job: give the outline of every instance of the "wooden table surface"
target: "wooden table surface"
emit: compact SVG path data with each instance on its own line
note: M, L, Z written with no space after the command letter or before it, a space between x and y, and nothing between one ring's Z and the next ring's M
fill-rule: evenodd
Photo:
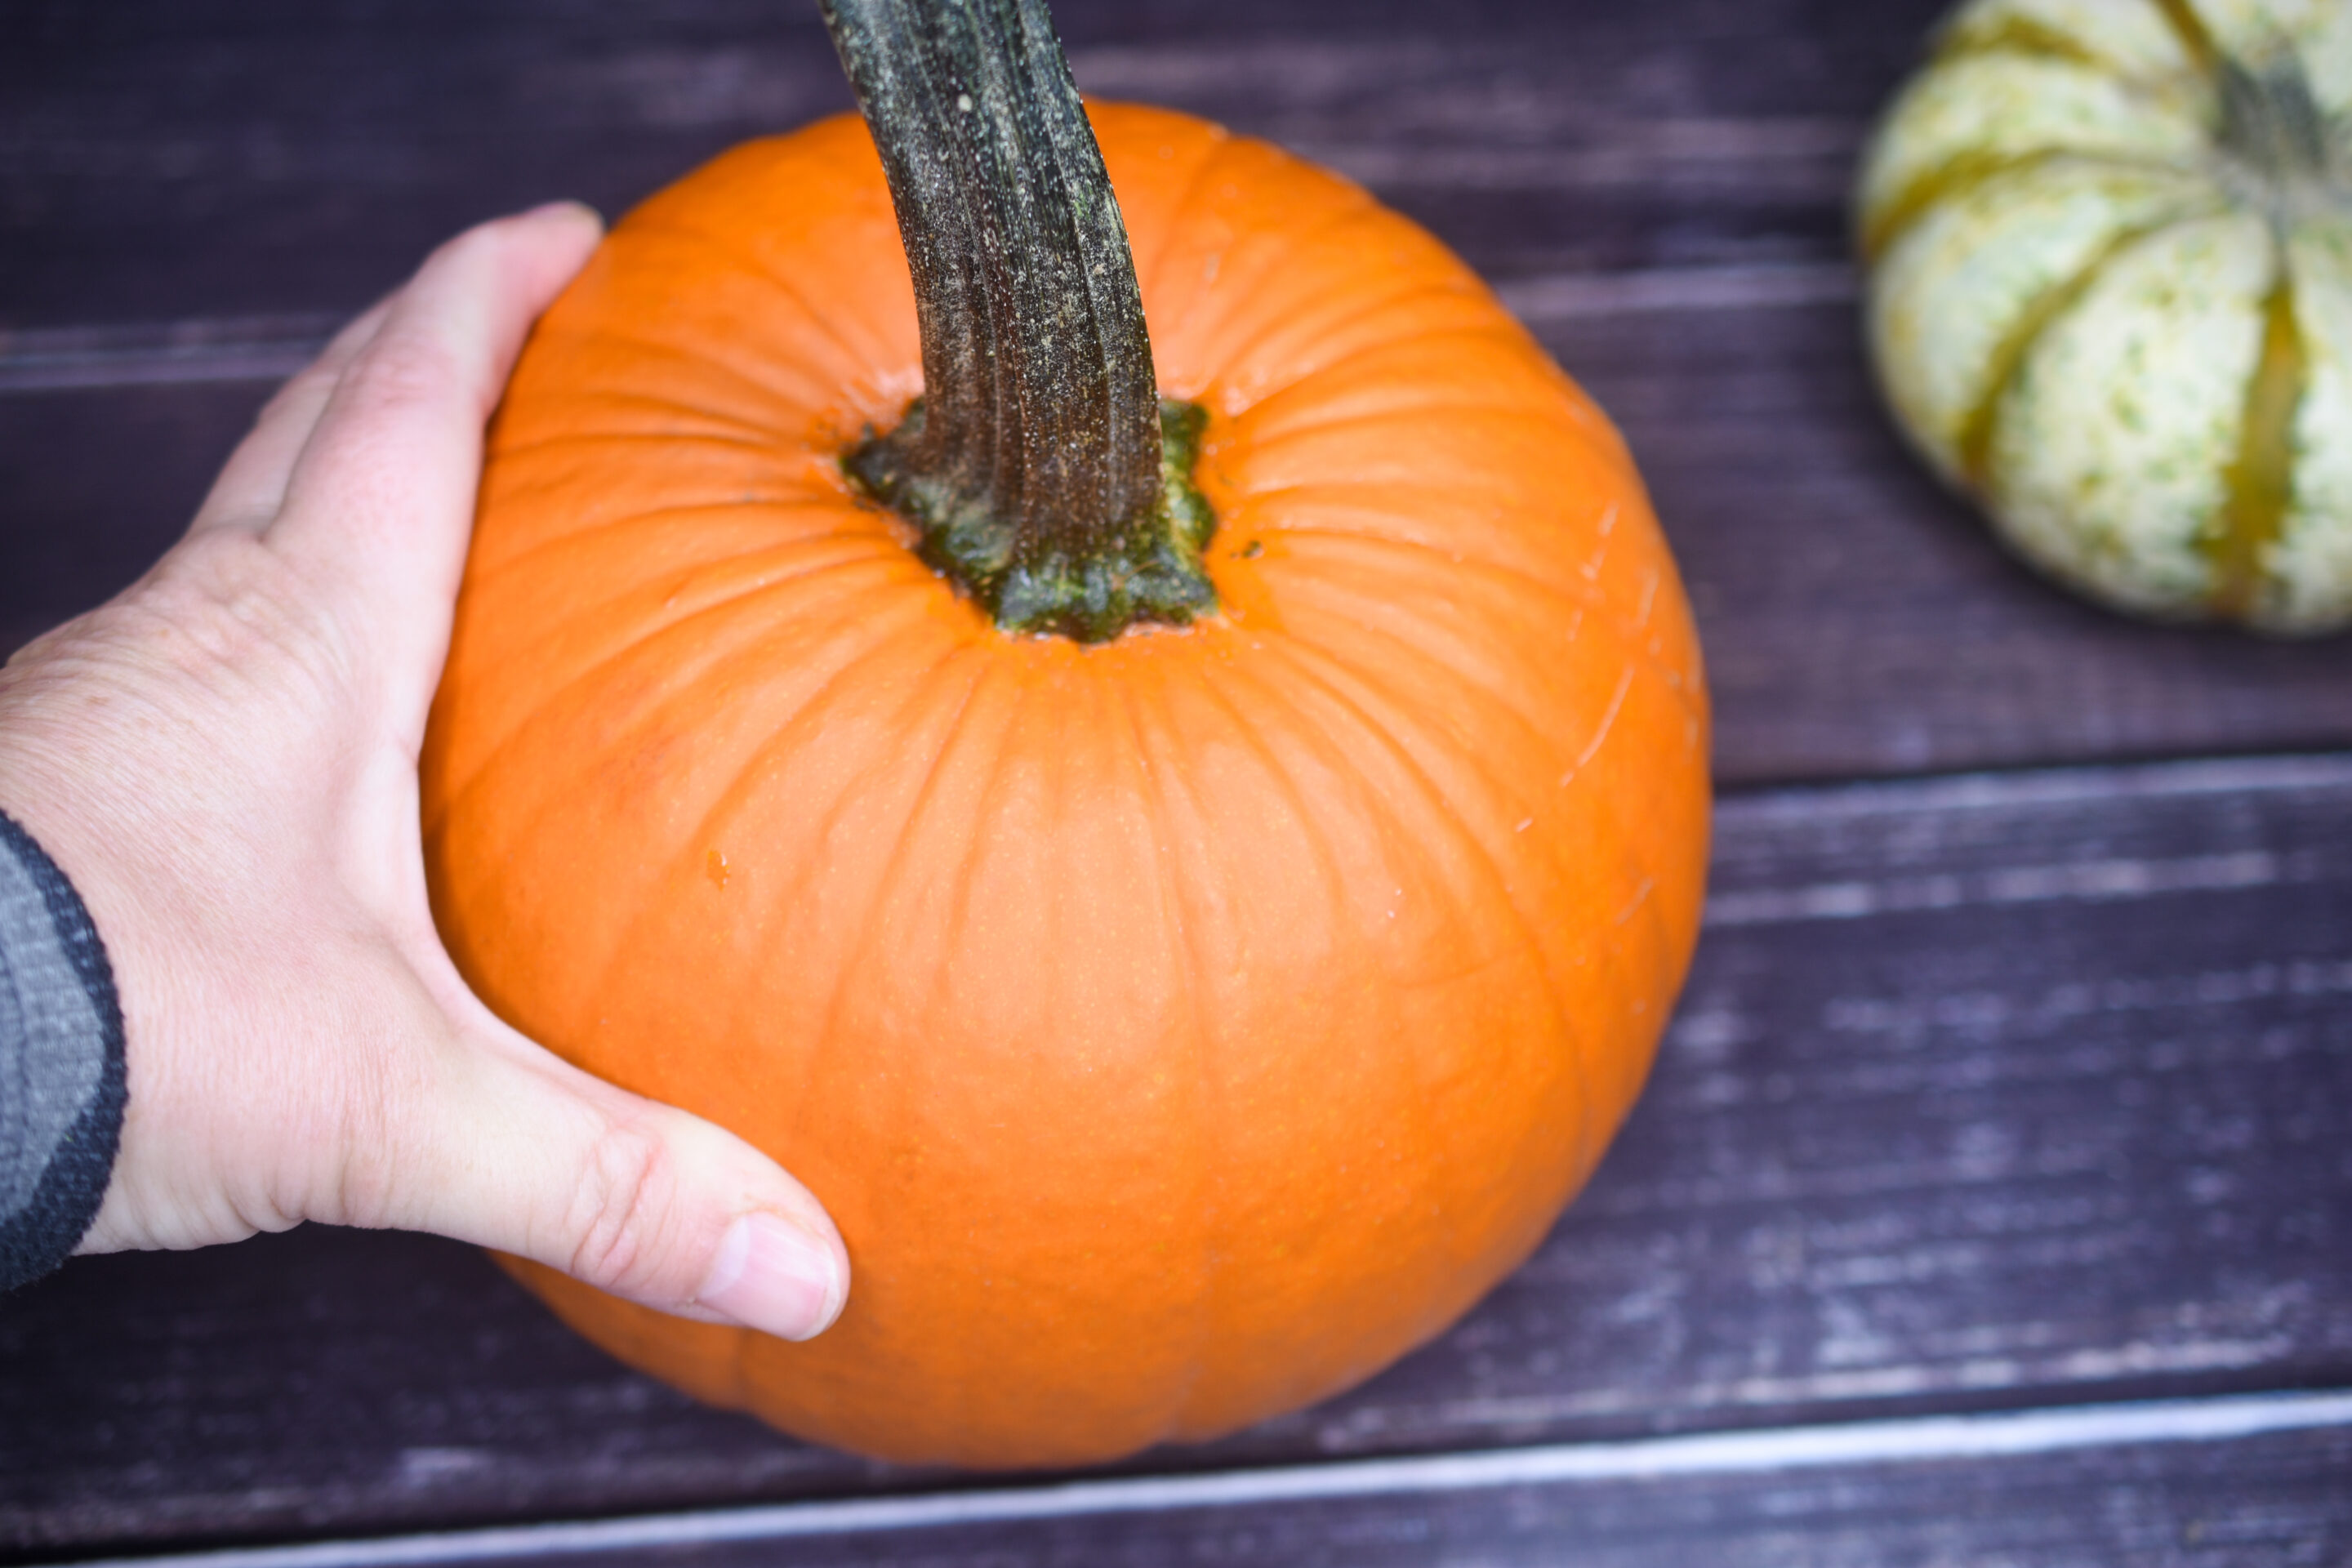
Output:
M0 1557L34 1560L243 1548L287 1564L547 1560L864 1564L2337 1564L2352 1562L2352 643L2283 644L2119 622L2030 579L1903 452L1861 363L1843 207L1858 142L1933 23L1935 0L1060 0L1056 11L1083 88L1201 111L1347 172L1456 247L1619 419L1643 461L1696 599L1717 702L1718 856L1700 958L1644 1100L1590 1189L1529 1264L1447 1335L1356 1393L1202 1448L1160 1450L1089 1475L1008 1479L893 1469L804 1446L674 1395L574 1340L473 1251L431 1238L314 1227L203 1253L87 1258L0 1303ZM113 592L167 544L269 386L445 234L488 214L568 194L617 211L729 143L846 106L847 92L805 0L0 0L0 651Z

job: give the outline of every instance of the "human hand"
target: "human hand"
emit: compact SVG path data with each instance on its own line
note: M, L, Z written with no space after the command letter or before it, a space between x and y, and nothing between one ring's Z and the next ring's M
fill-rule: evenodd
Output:
M123 595L19 650L0 673L0 803L73 882L110 955L123 1010L131 1096L111 1183L80 1251L199 1247L310 1221L431 1231L537 1259L615 1294L683 1315L805 1339L834 1321L846 1294L846 1252L820 1204L792 1177L731 1133L578 1072L501 1023L470 993L442 948L426 905L415 763L444 658L475 504L483 429L530 324L590 255L600 233L593 214L565 205L486 225L452 240L276 395L224 469L185 538Z

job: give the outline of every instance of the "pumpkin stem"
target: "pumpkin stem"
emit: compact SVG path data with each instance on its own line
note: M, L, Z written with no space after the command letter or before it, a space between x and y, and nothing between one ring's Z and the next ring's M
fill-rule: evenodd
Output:
M1200 552L1214 522L1190 478L1203 417L1198 408L1160 400L1125 225L1043 0L824 0L823 11L882 160L914 279L926 391L898 428L856 445L843 458L852 480L919 528L921 557L990 611L1003 629L1105 641L1140 621L1182 624L1216 607Z

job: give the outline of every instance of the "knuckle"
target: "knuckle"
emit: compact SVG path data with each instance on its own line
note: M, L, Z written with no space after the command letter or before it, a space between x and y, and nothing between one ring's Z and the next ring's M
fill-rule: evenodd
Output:
M577 1239L572 1249L570 1273L600 1287L637 1294L656 1285L662 1262L657 1239L670 1233L681 1205L679 1170L671 1147L644 1116L609 1121L593 1144L571 1200L566 1231ZM672 1292L683 1299L690 1286Z
M323 355L288 379L268 400L254 419L253 429L264 429L283 419L305 416L325 398L341 379L341 370Z
M419 405L437 405L463 394L467 382L456 355L429 332L411 330L382 332L347 372L344 382L347 395L373 410L396 410Z

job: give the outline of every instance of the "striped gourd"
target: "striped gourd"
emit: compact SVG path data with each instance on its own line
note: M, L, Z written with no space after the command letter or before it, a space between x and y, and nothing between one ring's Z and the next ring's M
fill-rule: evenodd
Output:
M1900 424L1941 474L1979 500L2012 545L2031 561L2113 605L2168 618L2223 617L2273 632L2316 632L2352 623L2352 0L1972 0L1950 17L1932 59L1895 102L1867 155L1858 203L1873 354Z

